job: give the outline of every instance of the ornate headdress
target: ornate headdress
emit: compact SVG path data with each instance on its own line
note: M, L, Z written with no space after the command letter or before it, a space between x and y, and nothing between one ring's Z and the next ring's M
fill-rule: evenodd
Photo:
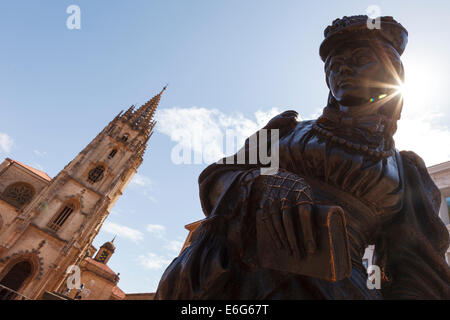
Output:
M339 44L351 40L372 40L377 39L387 41L394 47L400 56L406 47L408 34L407 30L399 23L389 16L379 17L380 21L379 26L372 24L372 19L365 15L349 16L345 16L341 19L337 19L333 21L332 25L328 26L324 31L325 38L320 47L320 55L322 60L325 61L331 51ZM371 28L367 26L371 24Z

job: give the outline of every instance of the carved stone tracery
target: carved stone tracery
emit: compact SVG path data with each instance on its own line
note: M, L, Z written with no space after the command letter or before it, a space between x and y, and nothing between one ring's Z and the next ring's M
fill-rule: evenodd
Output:
M6 188L1 197L4 200L10 204L18 208L22 208L25 205L30 202L34 195L35 191L33 187L27 183L22 182L18 182L10 185Z

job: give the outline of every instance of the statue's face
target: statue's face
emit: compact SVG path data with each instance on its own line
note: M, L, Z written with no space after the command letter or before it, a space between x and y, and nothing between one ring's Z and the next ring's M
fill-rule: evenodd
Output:
M326 65L327 79L332 94L336 100L344 105L349 106L359 105L370 101L384 94L388 94L388 91L398 84L398 75L395 70L398 68L393 67L392 58L392 54L377 54L371 46L358 43L347 43L336 50L328 60ZM394 65L397 65L394 60Z

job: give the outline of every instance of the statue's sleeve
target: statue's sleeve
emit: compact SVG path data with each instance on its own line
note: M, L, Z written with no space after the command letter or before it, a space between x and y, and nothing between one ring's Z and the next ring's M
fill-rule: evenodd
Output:
M440 192L429 175L422 159L414 153L405 151L400 153L402 158L404 183L405 183L403 207L400 213L383 227L381 235L375 249L375 262L383 271L383 275L381 291L385 299L450 299L450 269L445 260L445 253L449 245L449 235L445 226L439 217L440 198Z
M165 271L161 279L155 296L156 300L177 299L187 300L194 299L233 299L235 292L239 292L240 281L238 281L241 274L240 267L246 263L246 257L252 257L254 253L255 239L256 233L254 229L254 224L247 222L251 218L247 216L247 212L253 212L253 210L247 210L250 200L253 181L258 170L249 170L245 171L237 170L228 188L224 189L213 209L192 234L191 239L191 244L176 258L172 262Z
M215 163L207 167L201 174L199 178L200 199L203 211L206 217L193 233L191 239L191 244L176 258L172 262L165 271L160 282L154 299L228 299L236 297L235 292L242 292L238 278L242 275L242 264L252 264L256 248L256 233L254 219L251 215L254 211L252 198L252 190L255 179L259 174L261 164L227 164L223 160L221 164ZM273 118L263 129L280 129L280 137L292 130L298 122L296 121L297 113L293 111L287 111ZM244 147L247 153L249 149L248 138Z

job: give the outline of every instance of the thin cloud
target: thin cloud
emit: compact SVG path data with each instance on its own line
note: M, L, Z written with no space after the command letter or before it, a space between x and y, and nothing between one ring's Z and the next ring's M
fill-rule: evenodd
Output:
M140 265L147 269L151 270L160 269L166 267L173 260L165 256L160 255L150 252L146 253L148 254L138 256L138 261Z
M4 153L8 153L11 152L11 149L13 145L13 140L10 136L5 133L1 133L0 131L0 152Z
M40 157L45 157L47 154L48 153L44 151L34 150L34 152L33 150L34 154Z
M173 240L169 239L166 235L167 229L165 226L156 224L151 224L147 225L146 230L148 232L153 236L159 239L163 243L162 247L168 250L173 253L178 254L183 246L184 242L178 239L177 240Z
M196 107L184 108L174 108L162 109L158 111L156 117L158 121L157 130L162 133L168 135L172 141L176 142L186 150L192 150L194 159L201 159L207 163L214 162L226 155L230 155L236 152L242 145L246 138L265 125L271 118L280 113L279 109L273 108L268 111L258 111L254 113L255 119L248 119L243 114L239 113L228 115L216 109L209 109ZM237 140L231 151L230 146L226 144L225 138L230 136Z
M136 173L130 183L130 186L142 195L146 197L146 198L154 203L158 202L156 198L154 196L152 192L152 190L154 183L150 178L144 176Z
M110 216L119 216L120 214L120 210L118 209L114 209L110 212Z
M106 221L103 226L102 230L108 233L122 237L132 241L135 243L137 243L143 240L144 236L144 235L141 231L123 225L108 221Z
M183 246L184 242L183 241L175 240L170 240L172 241L168 241L168 243L163 247L166 249L170 251L178 254L181 250Z
M138 174L135 174L130 183L133 185L134 185L142 187L148 187L152 186L153 183L151 179L142 175Z
M165 234L166 234L166 230L165 226L156 224L149 224L148 226L147 224L146 231L148 232L154 236L158 238L164 238Z

